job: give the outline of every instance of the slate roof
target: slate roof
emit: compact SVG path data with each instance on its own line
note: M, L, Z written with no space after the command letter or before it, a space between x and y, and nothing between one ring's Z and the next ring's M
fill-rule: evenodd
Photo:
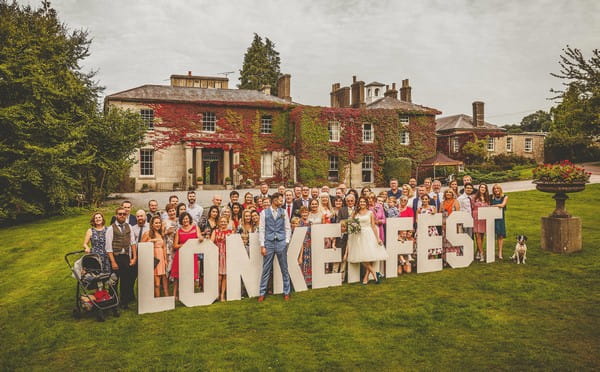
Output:
M365 86L365 87L374 86L385 86L385 84L375 81L374 81L366 85Z
M487 130L506 131L506 129L484 121L483 127L478 128L473 126L473 120L472 116L467 115L463 114L449 116L436 119L436 132L443 131L464 129L471 130Z
M288 101L271 95L266 95L260 91L241 89L224 89L204 88L178 87L158 85L144 85L138 87L109 95L104 99L109 100L137 101L156 102L187 102L210 101L233 102L242 102L251 103L256 102L286 104L291 104Z
M441 114L441 111L437 110L437 109L415 104L410 102L402 101L395 98L389 97L384 97L366 105L367 109L389 109L402 110L414 112L420 112L435 115Z

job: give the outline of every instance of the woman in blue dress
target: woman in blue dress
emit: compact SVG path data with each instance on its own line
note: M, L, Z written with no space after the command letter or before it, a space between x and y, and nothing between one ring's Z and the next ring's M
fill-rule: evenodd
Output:
M505 217L505 213L506 205L508 200L508 196L504 194L502 189L499 184L495 184L492 188L492 195L490 205L495 206L501 208L502 212L502 219L495 219L495 234L497 242L498 248L498 257L501 261L503 258L503 241L506 236Z
M92 215L90 222L91 228L86 231L83 246L86 253L91 253L98 254L102 263L102 272L110 273L111 267L108 256L105 249L106 235L106 229L104 216L99 212L97 212ZM91 249L89 245L91 241Z

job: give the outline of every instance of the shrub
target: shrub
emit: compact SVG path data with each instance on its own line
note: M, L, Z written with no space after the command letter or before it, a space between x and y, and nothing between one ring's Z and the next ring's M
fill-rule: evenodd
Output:
M396 178L402 183L407 183L411 175L412 162L410 158L395 158L391 159L386 159L383 169L386 184L392 178Z

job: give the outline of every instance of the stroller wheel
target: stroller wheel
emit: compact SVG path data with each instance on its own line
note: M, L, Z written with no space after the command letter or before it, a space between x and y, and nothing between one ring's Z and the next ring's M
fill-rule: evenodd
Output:
M97 321L102 322L106 321L105 320L105 316L102 310L98 310L96 313L96 317Z
M120 317L120 313L118 309L116 307L114 308L113 309L113 316L116 317Z
M78 308L73 308L72 312L72 316L76 319L80 319L81 318L81 314Z

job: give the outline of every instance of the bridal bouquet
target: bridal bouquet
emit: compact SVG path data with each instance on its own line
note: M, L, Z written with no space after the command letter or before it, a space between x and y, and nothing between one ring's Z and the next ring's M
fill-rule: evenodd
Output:
M353 234L360 233L361 229L360 221L356 218L350 218L347 223L347 227L349 234Z

